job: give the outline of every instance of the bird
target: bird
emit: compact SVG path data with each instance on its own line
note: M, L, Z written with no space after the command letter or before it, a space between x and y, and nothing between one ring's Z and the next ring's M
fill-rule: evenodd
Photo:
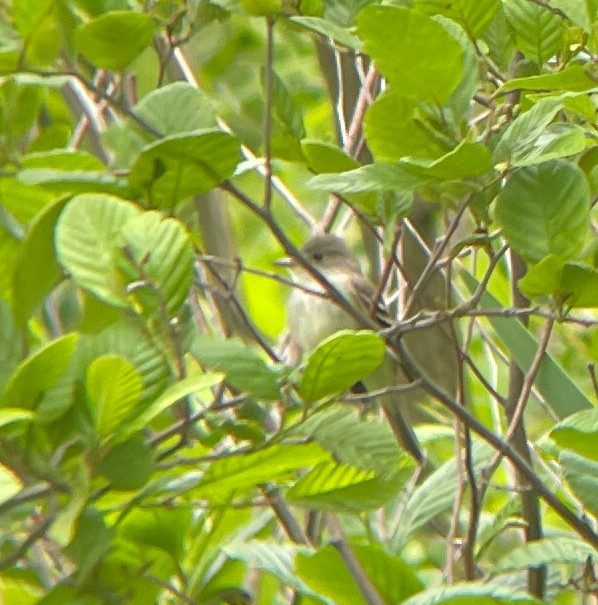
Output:
M287 324L291 339L302 353L310 352L323 340L340 330L362 328L361 322L326 294L326 288L305 266L290 256L274 263L288 269L296 285L289 296L287 304ZM363 273L358 260L353 254L343 239L335 235L326 233L313 235L299 249L304 260L320 272L323 277L342 294L347 301L363 314L369 315L381 328L388 327L392 321L383 302L376 295L376 288ZM400 397L397 392L389 392L378 396L382 409L399 443L419 464L423 464L425 458L414 431L402 413ZM387 352L382 365L362 381L368 390L372 391L395 385L397 381L397 364Z

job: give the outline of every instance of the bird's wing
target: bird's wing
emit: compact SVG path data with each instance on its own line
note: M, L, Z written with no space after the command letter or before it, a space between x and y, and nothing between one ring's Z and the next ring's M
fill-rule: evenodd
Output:
M359 274L353 280L352 284L353 286L352 290L355 302L362 310L384 327L391 327L392 320L387 307L384 302L380 297L376 297L377 291L373 284L363 275Z

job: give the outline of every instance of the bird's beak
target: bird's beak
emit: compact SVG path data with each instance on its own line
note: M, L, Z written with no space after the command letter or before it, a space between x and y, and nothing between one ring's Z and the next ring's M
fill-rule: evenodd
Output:
M284 257L273 261L273 265L279 267L288 268L293 267L295 264L295 260L289 257Z

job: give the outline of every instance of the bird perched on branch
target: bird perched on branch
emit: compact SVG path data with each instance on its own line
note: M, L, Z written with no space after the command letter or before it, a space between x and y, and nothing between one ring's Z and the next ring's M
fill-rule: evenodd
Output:
M277 265L287 267L298 285L290 295L287 307L289 332L295 344L304 352L311 351L324 339L340 330L363 328L358 318L331 297L321 295L326 293L326 288L308 269L295 259L288 258L277 261ZM362 314L372 317L380 327L388 327L391 321L382 302L376 300L376 289L363 273L358 261L341 238L330 234L320 234L312 237L299 249L306 262L319 271L326 281L336 288L346 301ZM402 413L400 395L395 392L389 392L377 397L400 445L420 463L425 460L414 432ZM397 384L397 364L387 355L382 365L362 382L370 392Z

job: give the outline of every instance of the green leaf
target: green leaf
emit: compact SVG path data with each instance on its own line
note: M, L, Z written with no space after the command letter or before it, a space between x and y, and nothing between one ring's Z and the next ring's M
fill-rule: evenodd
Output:
M258 399L275 400L280 398L280 388L278 382L280 375L273 367L268 365L264 359L255 348L248 347L238 339L225 339L204 335L196 337L192 345L193 354L207 368L224 372L229 383L238 390L250 393Z
M399 93L392 89L377 98L367 110L364 124L366 140L374 155L376 160L395 161L407 156L427 158L437 158L447 153L450 149L441 134L426 119L420 108L421 104L419 100L407 97L401 88Z
M82 337L71 368L53 387L44 393L37 410L38 420L47 423L52 422L61 416L73 403L73 397L76 385L84 381L86 369L96 358L108 354L116 354L128 360L135 368L142 379L143 387L138 409L132 416L142 413L158 396L172 379L170 367L161 347L136 325L128 321L120 321L111 325L98 334ZM76 398L77 406L82 404L81 398Z
M185 547L185 538L192 522L192 512L190 508L180 507L155 507L150 509L137 508L128 514L120 526L119 535L142 546L157 548L169 554L175 562L179 561L183 554Z
M139 401L140 412L162 392L170 381L171 377L170 367L161 347L135 325L128 322L120 322L111 325L100 333L82 340L78 358L81 375L92 361L101 356L108 354L116 354L128 360L135 368L143 380L143 391Z
M128 219L122 227L123 246L120 250L126 250L124 257L117 260L117 265L126 278L129 284L136 283L136 288L128 287L129 305L145 313L160 313L172 318L176 315L187 298L192 283L194 255L190 237L181 223L174 219L165 217L158 211L140 213Z
M74 353L79 335L73 333L54 340L24 360L9 379L0 402L1 407L15 407L31 409L36 407L43 392L53 386L65 372Z
M0 428L8 425L13 423L25 420L29 421L35 418L35 414L29 410L24 409L20 408L0 408Z
M350 29L341 26L328 19L310 16L293 16L287 18L292 22L308 30L322 35L327 38L331 38L340 45L357 50L361 50L363 44L361 40L352 33Z
M584 151L588 144L585 130L580 126L573 124L558 123L549 125L544 132L522 158L518 160L514 160L513 165L518 166L525 166L532 165L554 159L575 155Z
M144 409L126 422L122 428L123 434L128 435L141 430L147 427L151 421L164 411L179 401L194 393L203 391L221 382L223 375L212 372L211 374L200 374L188 377L172 385L162 393Z
M476 560L481 560L483 554L502 533L518 526L525 527L526 523L522 517L521 501L519 497L515 496L509 500L506 504L492 515L487 525L482 528L477 537L476 542L477 549L476 556Z
M455 129L459 129L459 124L468 121L472 100L480 85L480 76L479 61L476 49L470 37L462 28L453 21L442 17L435 18L461 46L463 54L463 74L459 83L446 104L446 109L443 113L443 119L448 121L446 128L451 128L453 122ZM496 6L501 6L498 1Z
M308 181L308 187L315 190L335 192L341 194L379 192L393 190L414 191L431 183L433 179L410 174L398 164L376 162L351 171L334 174L324 174L316 176Z
M271 73L272 82L273 114L277 120L282 126L286 132L296 139L302 139L305 135L305 129L303 121L303 112L301 106L297 104L292 94L279 76L274 72ZM262 69L262 87L266 86L264 80L265 76Z
M520 115L506 127L494 151L493 160L496 165L516 166L526 162L529 154L534 152L538 145L538 141L542 136L554 118L563 106L563 100L556 98L547 98L538 102L528 111Z
M561 291L562 274L565 263L563 259L555 255L548 255L537 263L529 268L525 275L518 283L518 287L522 293L531 298L553 295Z
M271 574L282 581L287 586L292 586L300 590L302 594L315 594L297 577L294 561L297 553L305 549L307 547L299 547L293 544L276 542L272 540L252 540L248 542L236 541L223 547L223 551L228 557L245 561L249 569L258 569ZM325 601L326 605L335 605L329 601Z
M45 152L31 153L22 157L20 164L23 169L36 169L40 168L55 169L61 171L101 171L105 169L104 165L98 158L87 152L81 150L61 149L54 149Z
M411 9L388 6L369 6L361 11L357 19L358 33L365 43L365 50L377 64L394 89L419 100L440 104L447 100L461 79L463 66L462 50L458 42L436 21Z
M192 279L193 250L189 237L179 221L163 217L159 212L143 212L132 204L114 197L92 194L77 196L67 205L58 222L56 233L56 245L59 261L71 274L78 285L89 290L102 300L120 307L128 306L140 313L165 313L170 317L175 315L186 298Z
M138 215L139 209L131 203L107 195L91 194L84 194L74 198L67 206L59 219L56 229L56 249L59 262L68 270L79 285L88 289L101 299L120 306L126 306L125 280L114 267L114 250L125 245L122 229L128 220Z
M587 33L591 35L593 32L592 26L596 24L596 17L598 10L598 2L595 0L551 0L551 5L562 10L573 23L582 28Z
M549 59L561 48L562 40L562 20L551 11L526 0L512 0L502 4L508 21L515 31L517 46L527 58L541 65Z
M42 186L49 191L57 193L106 193L130 197L132 194L125 180L102 171L86 171L43 168L22 169L16 176L23 184L28 185Z
M598 515L598 462L587 459L567 450L563 450L559 455L559 459L565 479L577 498L588 512L593 515Z
M214 128L216 124L215 112L211 101L202 91L186 82L174 82L153 90L141 99L133 109L134 113L150 125L163 136L172 135L209 128Z
M296 556L296 573L315 593L331 599L338 605L357 605L366 603L361 591L338 551L332 546L325 546L315 553L299 552ZM401 603L421 590L422 585L409 565L401 559L390 554L377 545L347 544L365 573L385 603Z
M75 535L65 550L65 554L77 564L76 576L80 582L87 577L102 558L113 546L113 540L115 532L114 527L106 524L103 514L91 506L84 510L78 522Z
M253 453L235 455L219 459L212 463L205 473L197 486L191 490L192 497L204 497L213 503L226 503L230 498L232 494L240 494L259 485L274 481L279 481L291 479L297 470L310 467L324 460L329 460L329 454L315 444L303 445L274 445L264 450Z
M14 216L18 221L26 223L32 219L47 205L54 199L54 195L41 187L23 184L17 179L4 176L0 181L0 204Z
M594 407L590 401L572 378L568 376L551 355L545 353L536 376L535 385L544 400L559 418L565 417L575 412ZM528 372L538 348L538 342L522 324L517 318L499 317L489 317L488 321L523 373ZM483 310L490 309L502 309L501 303L485 290L479 302L479 308ZM464 283L468 292L473 295L479 286L478 280L466 271L461 271L460 276Z
M464 140L448 153L435 160L415 158L404 158L399 161L399 165L423 178L428 177L440 180L457 180L480 175L490 170L492 166L490 151L485 145Z
M398 450L395 438L388 424L374 420L358 419L354 413L342 405L334 405L315 413L306 420L291 429L291 434L308 436L334 455L336 461L365 470L373 470L379 474L401 468L408 474L412 471L414 464L410 457L404 455Z
M39 26L48 12L54 0L14 0L12 3L12 17L14 21L15 28L22 38L26 38L32 34Z
M309 403L344 391L379 367L384 359L385 349L384 340L374 332L343 330L322 341L309 356L299 384L299 391L304 400Z
M573 451L580 455L593 460L598 461L598 409L592 409L578 412L567 417L557 424L550 434L550 436L559 446Z
M399 549L404 546L411 534L439 514L449 509L454 503L454 494L458 471L456 462L454 458L445 463L426 478L424 482L413 490L410 494L403 512L396 532L392 539L393 549ZM473 456L473 469L478 474L491 458L494 452L485 442L479 442L474 445Z
M493 573L502 573L510 571L524 570L530 567L539 567L543 565L564 563L579 564L584 564L588 557L596 558L598 552L588 544L580 540L563 536L552 538L545 538L527 543L516 548L501 558L493 569Z
M530 268L524 277L519 283L519 289L529 297L545 296L552 295L556 300L557 304L562 305L565 309L578 308L594 308L598 306L598 271L592 267L584 264L572 262L566 262L558 256L550 255L534 266Z
M145 147L133 165L129 177L129 185L144 191L149 205L168 208L189 197L207 192L232 175L240 159L240 150L238 140L223 131L209 129L168 136Z
M329 143L307 140L301 141L301 149L306 161L308 169L316 174L329 173L336 173L351 170L359 167L359 162L346 153L337 146Z
M6 382L20 361L22 354L22 344L20 340L18 327L10 307L4 300L0 299L0 392L2 391Z
M479 37L491 21L499 5L499 0L458 0L454 2L448 3L443 0L415 0L414 7L418 11L430 16L437 15L442 15L451 19L459 24L469 36L474 39Z
M75 34L75 43L77 50L83 54L85 58L97 67L119 71L126 67L141 54L150 43L154 35L155 24L151 16L141 13L118 11L113 11L104 14L79 28Z
M578 263L566 263L563 269L559 295L567 308L594 308L598 307L598 271L592 267Z
M522 257L532 262L537 262L549 254L554 254L567 259L578 257L583 250L589 226L590 194L588 183L582 170L575 165L561 160L553 160L539 165L520 169L514 172L498 196L496 208L496 219L509 243Z
M560 91L569 91L584 92L596 89L598 83L591 77L589 66L582 64L573 64L560 71L552 73L546 73L534 76L517 78L510 79L501 86L498 92L503 93L515 90Z
M17 494L24 486L22 482L16 474L12 472L9 468L2 464L0 464L0 503L5 502Z
M538 600L529 594L513 588L478 582L470 582L444 587L436 587L425 590L404 601L401 605L439 605L444 603L458 605L464 604L469 605L493 605L502 604L506 605L519 602L539 605L543 602Z
M100 462L96 469L98 473L106 477L110 482L110 489L127 491L140 489L149 479L154 469L153 450L141 437L116 444Z
M377 509L395 499L409 477L411 473L389 472L383 477L377 475L375 471L366 471L344 464L339 464L335 461L323 461L296 482L286 495L287 500L310 509L358 513L363 511Z
M54 229L59 216L66 204L67 199L61 199L47 207L37 216L30 229L23 244L20 257L14 275L14 287L15 299L20 301L15 310L18 320L21 324L25 323L47 294L60 280L62 271L55 258L54 241Z
M101 440L105 440L111 436L136 407L142 391L142 383L141 378L133 365L123 357L113 354L108 354L95 359L87 368L85 385L97 432Z

